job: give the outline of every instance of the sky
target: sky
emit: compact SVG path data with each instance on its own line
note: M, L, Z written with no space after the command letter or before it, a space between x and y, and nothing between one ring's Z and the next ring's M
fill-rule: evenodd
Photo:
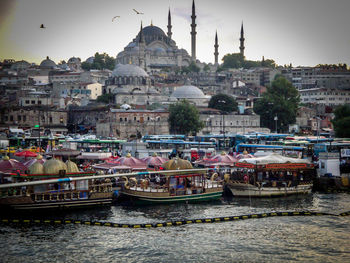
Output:
M71 56L80 57L83 61L97 52L101 53L105 52L115 58L139 32L141 20L146 27L152 22L166 33L169 7L172 15L172 38L179 48L185 48L191 55L191 37L190 32L192 0L47 0L0 0L0 59L25 60L29 62L39 63L48 56L57 63L62 60L68 60ZM228 0L196 0L197 43L196 48L197 57L201 62L214 63L214 42L216 29L219 41L219 63L225 54L239 52L240 27L243 21L245 34L245 57L249 60L274 59L278 65L291 64L295 66L314 66L318 64L327 64L350 63L350 0ZM145 14L135 14L134 9ZM120 17L111 22L114 15ZM46 29L40 29L41 24L45 25Z

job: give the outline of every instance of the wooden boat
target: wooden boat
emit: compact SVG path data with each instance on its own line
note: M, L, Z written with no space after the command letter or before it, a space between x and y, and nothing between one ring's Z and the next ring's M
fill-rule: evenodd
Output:
M226 185L235 197L262 197L283 196L299 194L307 194L311 193L313 186L313 181L316 175L316 171L314 166L309 160L284 157L274 153L268 156L261 157L242 160L235 164L235 170L232 174L225 177Z
M144 176L136 178L129 178L125 183L121 190L121 194L131 199L133 204L159 204L185 202L195 202L216 200L222 198L223 188L223 182L217 176L207 179L207 169L192 169L192 165L185 167L177 167L183 170L173 170L153 172L153 176L149 176L147 171ZM178 159L180 160L171 160L163 164L163 167L167 167L168 163L175 162L183 164L184 160Z
M129 197L134 204L158 204L184 202L195 202L216 200L221 198L223 191L223 185L221 181L216 181L213 177L211 181L206 178L207 169L191 169L184 172L174 172L174 174L169 175L165 175L160 172L158 176L160 179L160 183L152 182L153 178L151 177L132 181L133 178L129 179L121 190L121 194Z
M20 175L17 176L25 177L25 181L0 185L0 207L18 210L32 210L55 209L65 209L77 207L81 207L111 204L113 199L113 194L112 183L110 179L99 178L95 178L94 172L83 172L79 173L67 173L63 178L56 174Z
M66 164L59 160L52 159L42 164L37 162L32 165L26 173L13 173L6 176L7 182L0 185L0 207L18 210L32 210L55 209L64 209L76 207L83 207L97 205L111 204L113 196L112 182L111 179L95 178L95 172L80 172L75 163L67 160Z

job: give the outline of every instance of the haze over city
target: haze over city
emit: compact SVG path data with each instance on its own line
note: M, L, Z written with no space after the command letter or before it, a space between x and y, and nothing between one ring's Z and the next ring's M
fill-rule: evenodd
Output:
M155 0L145 1L138 0L124 1L119 0L91 1L76 0L72 1L34 0L1 0L0 5L0 59L12 59L40 63L47 55L55 61L66 60L73 56L80 57L83 61L97 52L105 52L114 58L139 33L141 21L145 27L152 23L166 31L168 12L171 9L173 38L179 48L183 48L190 52L191 48L190 22L192 0L166 1ZM226 53L239 53L239 34L242 20L244 24L245 38L245 57L250 60L261 60L262 56L273 59L280 65L292 63L293 65L314 66L321 63L326 64L350 63L350 53L348 49L350 38L349 18L350 2L346 0L308 0L304 1L270 0L260 1L256 0L236 1L226 0L218 1L196 0L197 28L197 59L205 63L214 62L214 37L217 29L219 41L219 64ZM138 15L133 9L143 13ZM47 28L41 29L41 23Z

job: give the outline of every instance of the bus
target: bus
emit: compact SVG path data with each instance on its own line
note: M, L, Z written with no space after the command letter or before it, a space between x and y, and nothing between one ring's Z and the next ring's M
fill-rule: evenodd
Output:
M334 142L316 143L314 146L314 154L315 154L317 158L321 152L336 153L338 153L340 158L349 158L350 156L350 141L336 141L338 142Z
M144 142L148 140L180 140L186 140L186 136L184 135L174 135L168 134L170 135L147 135L143 136L141 140Z
M179 154L179 156L184 158L187 157L191 160L195 159L202 158L205 156L208 157L215 153L215 142L204 142L196 141L174 140L146 140L147 148L151 150L169 150L169 155L173 154Z
M243 153L243 151L247 151L249 153L254 155L255 156L259 156L266 155L270 153L275 152L285 156L297 158L303 158L307 157L307 148L302 146L296 146L276 145L254 144L238 144L236 147L236 152L239 153Z

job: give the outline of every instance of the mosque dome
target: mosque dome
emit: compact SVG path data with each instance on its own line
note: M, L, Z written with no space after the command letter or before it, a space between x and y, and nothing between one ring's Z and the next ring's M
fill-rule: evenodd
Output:
M48 56L47 57L47 58L41 62L40 67L40 68L47 69L52 69L57 67L56 63L54 61L50 60Z
M94 61L94 57L92 56L86 59L86 61L87 63L92 64Z
M53 158L44 163L44 170L45 174L59 174L60 169L61 170L63 170L67 171L67 167L65 163L57 159Z
M26 69L30 67L30 63L26 62L28 61L20 60L22 61L18 61L11 65L11 69L14 70L22 70Z
M149 26L148 26L142 29L142 32L145 37L150 36L159 36L166 37L166 36L163 30L160 28L156 26L152 25L151 25Z
M165 55L166 53L165 49L164 49L160 47L156 47L158 48L154 48L156 49L154 50L157 55Z
M130 64L117 64L115 68L112 73L112 76L115 77L148 77L148 74L140 67L136 65Z
M206 97L202 91L197 87L190 85L185 85L177 88L176 89L170 96L178 99L205 99Z
M80 64L81 62L81 60L79 58L73 57L69 59L68 62L69 63Z

